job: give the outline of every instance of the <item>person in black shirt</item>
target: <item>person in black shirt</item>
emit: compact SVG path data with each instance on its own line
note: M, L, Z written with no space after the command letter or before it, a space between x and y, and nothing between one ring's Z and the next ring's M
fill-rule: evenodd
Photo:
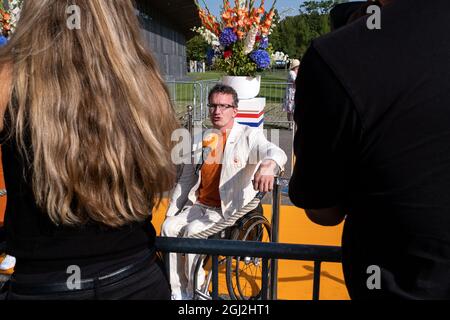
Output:
M366 16L313 42L303 59L303 71L297 80L295 120L298 126L294 143L296 162L290 185L290 198L295 205L306 209L306 213L311 220L322 225L336 225L345 220L342 242L344 276L351 299L380 299L393 298L416 299L450 299L450 43L450 36L443 30L450 30L450 1L396 0L381 9L381 30L368 30Z
M8 299L170 299L170 286L161 261L155 251L155 230L151 222L151 210L174 184L175 167L170 159L172 133L179 125L167 91L154 60L145 47L132 1L74 0L69 3L79 8L69 17L67 1L48 0L44 1L25 1L16 30L5 47L0 48L0 122L3 166L8 198L5 219L7 253L17 257L17 263L6 294Z

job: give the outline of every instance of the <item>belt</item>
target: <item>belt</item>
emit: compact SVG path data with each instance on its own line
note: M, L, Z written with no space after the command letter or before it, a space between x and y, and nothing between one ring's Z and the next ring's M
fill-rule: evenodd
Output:
M83 279L73 284L77 289L70 290L67 282L63 283L40 283L27 284L15 281L14 277L11 278L9 282L9 290L15 294L28 295L35 295L59 293L72 292L79 292L85 290L93 290L99 287L115 283L147 267L156 260L157 256L155 252L151 252L138 262L128 265L109 274L95 278L87 279Z

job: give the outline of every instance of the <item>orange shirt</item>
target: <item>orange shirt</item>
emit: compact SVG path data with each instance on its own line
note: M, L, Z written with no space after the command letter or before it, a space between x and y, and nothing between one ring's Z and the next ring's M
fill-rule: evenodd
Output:
M219 189L220 178L222 166L222 158L226 142L226 135L227 134L223 133L222 138L222 143L216 143L216 144L208 156L201 169L201 180L200 185L198 191L198 201L203 204L208 206L215 207L221 207L221 203Z

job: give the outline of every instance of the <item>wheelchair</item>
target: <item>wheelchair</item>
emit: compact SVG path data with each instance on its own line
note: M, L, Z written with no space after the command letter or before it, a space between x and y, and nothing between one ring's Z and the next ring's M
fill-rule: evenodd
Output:
M262 259L257 257L249 257L219 256L219 272L225 270L227 290L231 300L259 300L262 296ZM250 241L271 242L271 226L268 220L264 217L261 203L258 207L241 218L232 226L208 238L211 239L224 239L246 241ZM194 300L211 300L212 283L211 258L207 255L199 255L195 264L194 281ZM198 285L198 274L201 267L205 268L205 280L200 289L197 289Z

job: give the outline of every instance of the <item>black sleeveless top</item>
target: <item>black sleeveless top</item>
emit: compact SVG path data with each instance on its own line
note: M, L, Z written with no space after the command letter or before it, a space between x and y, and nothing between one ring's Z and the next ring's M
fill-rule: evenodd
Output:
M50 219L47 213L37 206L32 189L32 169L23 158L20 153L14 135L7 140L9 122L7 112L5 112L5 128L1 135L3 168L6 188L8 193L4 225L6 233L7 247L8 254L15 256L17 260L15 271L19 273L33 273L65 270L70 265L86 266L132 255L147 248L153 249L156 233L151 221L151 217L142 223L136 223L119 228L112 228L92 222L78 227L56 226ZM25 143L31 147L30 139L26 137Z

